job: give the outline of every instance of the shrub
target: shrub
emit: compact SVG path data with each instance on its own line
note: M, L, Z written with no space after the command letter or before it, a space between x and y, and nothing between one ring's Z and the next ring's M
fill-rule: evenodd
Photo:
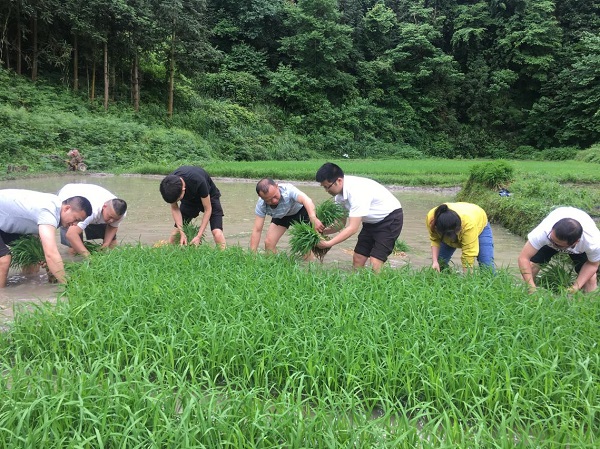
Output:
M577 160L587 162L596 163L600 164L600 144L596 144L586 150L580 151L575 155L574 159Z
M543 160L558 161L574 159L577 154L578 149L574 147L558 147L544 150L537 153L536 158L537 159Z
M470 175L467 183L478 183L492 189L497 189L510 183L514 177L514 167L504 160L497 160L473 165L470 170Z

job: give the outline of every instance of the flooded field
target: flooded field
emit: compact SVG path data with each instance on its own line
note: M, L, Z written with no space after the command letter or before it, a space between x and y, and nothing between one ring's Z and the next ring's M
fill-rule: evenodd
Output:
M94 174L85 176L77 175L46 177L0 182L0 188L22 188L55 193L65 184L73 182L96 184L104 187L128 203L127 219L122 223L117 236L120 244L134 244L152 245L169 237L173 225L169 205L164 202L159 192L159 184L162 176L113 175ZM427 231L424 224L426 214L431 208L454 198L454 190L412 189L396 187L392 189L402 204L404 212L404 225L400 238L408 244L410 249L406 254L394 255L388 261L393 268L409 264L416 267L427 266L430 262L430 249ZM222 204L225 212L224 223L224 232L229 246L238 245L244 248L248 247L254 219L254 208L257 198L255 187L256 180L228 179L215 178L215 182L222 193ZM10 317L13 302L33 299L53 300L61 288L47 283L45 272L41 269L37 274L24 275L11 270L7 288L0 290L0 313ZM496 264L500 267L515 268L517 256L523 244L523 239L510 233L500 226L492 226L494 235ZM352 250L356 241L354 237L334 247L325 258L325 263L346 268L351 266ZM331 197L315 182L292 182L318 203ZM65 261L75 261L79 258L67 255L66 247L59 245ZM286 233L277 246L284 252L288 246L288 238ZM456 252L453 260L460 264L460 251ZM269 220L267 219L263 230L262 247ZM207 240L213 246L212 237Z

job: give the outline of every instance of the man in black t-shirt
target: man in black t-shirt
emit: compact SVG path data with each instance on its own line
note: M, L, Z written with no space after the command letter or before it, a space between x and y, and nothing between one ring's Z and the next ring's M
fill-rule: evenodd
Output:
M160 190L163 199L171 205L171 210L175 223L175 229L171 235L170 242L175 244L178 233L181 246L187 244L187 238L183 230L183 224L189 222L203 211L203 215L198 233L189 244L199 245L203 234L209 222L214 241L222 250L226 245L223 229L223 211L220 201L220 192L206 171L200 167L190 166L181 166L161 181Z

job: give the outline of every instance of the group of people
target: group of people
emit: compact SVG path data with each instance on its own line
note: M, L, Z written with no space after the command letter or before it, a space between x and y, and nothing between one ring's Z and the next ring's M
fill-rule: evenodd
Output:
M291 224L298 221L309 223L320 233L334 237L320 241L319 248L331 248L358 233L352 263L354 268L364 267L369 262L374 271L379 272L392 252L403 227L403 210L400 202L386 187L368 178L346 175L338 165L327 162L317 170L315 180L349 212L345 224L325 227L316 214L315 204L309 196L290 183L278 183L270 178L263 178L256 184L257 202L255 208L255 219L250 240L250 249L257 252L267 214L271 217L264 244L266 252L276 252L277 244ZM73 252L85 255L89 254L82 241L84 230L88 239L103 238L103 247L115 246L117 229L126 214L127 204L100 186L85 184L67 184L55 195L16 189L0 190L0 287L5 286L10 260L10 243L23 234L40 234L48 267L60 282L65 282L64 270L53 232L61 226L61 243L68 245ZM524 280L532 291L536 289L535 279L541 264L547 263L558 252L567 252L574 262L577 278L569 290L591 292L597 288L597 273L600 262L600 232L593 219L584 211L570 207L559 207L553 211L531 232L518 258L518 265ZM199 245L209 224L215 244L222 249L227 246L222 224L224 214L220 199L221 193L205 169L194 166L181 166L161 181L159 190L164 201L170 205L174 224L170 243ZM457 248L462 250L461 259L463 271L472 270L476 258L480 267L494 271L494 247L492 231L485 211L476 204L458 202L441 204L428 212L425 224L429 234L433 269L440 271L440 262L448 264ZM183 226L198 216L203 213L197 235L189 241Z

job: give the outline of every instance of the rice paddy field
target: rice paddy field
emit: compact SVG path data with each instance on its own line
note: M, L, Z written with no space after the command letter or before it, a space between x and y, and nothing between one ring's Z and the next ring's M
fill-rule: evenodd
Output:
M516 278L500 269L498 275L442 273L408 268L383 270L378 276L367 270L354 272L298 262L286 256L253 254L234 246L222 252L209 247L123 246L107 253L95 254L85 262L68 265L70 279L56 305L38 305L34 311L16 314L14 324L0 336L0 447L7 448L218 448L457 448L555 448L597 448L600 431L600 363L598 350L600 307L597 294L568 296L544 291L530 296Z

